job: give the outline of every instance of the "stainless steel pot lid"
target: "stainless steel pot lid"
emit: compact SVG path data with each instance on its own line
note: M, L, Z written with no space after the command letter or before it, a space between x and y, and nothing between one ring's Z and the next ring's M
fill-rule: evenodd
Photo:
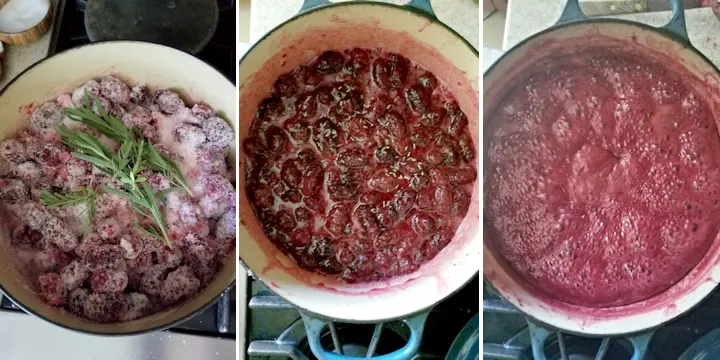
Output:
M165 45L191 53L199 53L213 36L217 27L219 19L219 8L216 0L90 0L87 5L84 18L85 26L89 38L92 42L111 40L134 40L145 41Z

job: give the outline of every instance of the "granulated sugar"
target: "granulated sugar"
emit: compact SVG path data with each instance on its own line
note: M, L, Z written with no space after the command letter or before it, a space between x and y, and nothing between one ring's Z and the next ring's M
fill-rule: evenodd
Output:
M9 0L0 10L0 32L9 33L16 33L25 31L40 23L47 13L50 5L48 0Z

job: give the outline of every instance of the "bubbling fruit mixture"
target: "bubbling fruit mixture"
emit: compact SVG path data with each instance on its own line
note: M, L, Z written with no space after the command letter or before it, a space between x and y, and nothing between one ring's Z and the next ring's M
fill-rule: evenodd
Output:
M199 103L189 109L175 92L161 89L152 95L146 86L140 85L131 88L116 77L108 76L99 81L91 80L70 94L62 94L55 100L40 105L30 114L29 128L14 138L0 142L0 203L11 217L12 233L8 236L20 270L49 305L64 308L75 314L99 322L128 321L154 313L193 298L212 280L235 247L236 203L233 172L228 171L226 156L234 138L232 128L209 107ZM167 195L161 205L172 249L162 242L135 229L130 222L142 220L126 199L103 190L102 185L118 189L123 184L86 162L70 155L72 149L61 141L55 129L59 123L96 136L110 149L117 149L118 143L65 116L64 109L82 106L86 92L91 102L98 101L129 128L136 126L158 151L173 159L180 167L193 194L174 192ZM82 188L95 188L94 217L88 227L89 202L49 208L40 203L42 191L69 194ZM140 172L155 193L172 185L162 173L148 168Z
M247 192L255 212L270 240L304 269L337 277L347 282L370 282L410 273L437 254L450 242L469 208L472 187L476 179L475 152L466 117L449 91L434 75L402 56L377 49L371 50L357 48L341 52L328 51L278 78L269 96L261 102L249 134L243 144L247 159Z
M700 260L716 237L720 224L720 170L720 140L714 117L703 95L691 86L692 75L670 71L661 63L635 57L618 50L596 49L553 61L552 66L532 70L505 98L490 117L485 131L489 136L485 182L485 224L497 250L524 279L541 291L563 301L590 307L604 307L631 304L658 294L683 278Z

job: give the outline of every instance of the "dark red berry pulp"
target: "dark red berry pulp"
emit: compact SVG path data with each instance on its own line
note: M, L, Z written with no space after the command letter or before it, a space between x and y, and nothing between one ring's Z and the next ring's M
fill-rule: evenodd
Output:
M449 243L470 206L471 190L476 179L475 150L468 128L467 119L450 92L435 76L403 56L378 50L354 49L345 51L329 51L279 77L269 95L259 106L249 134L243 144L247 160L247 192L254 210L270 240L306 270L335 276L347 282L369 282L410 273L437 254Z

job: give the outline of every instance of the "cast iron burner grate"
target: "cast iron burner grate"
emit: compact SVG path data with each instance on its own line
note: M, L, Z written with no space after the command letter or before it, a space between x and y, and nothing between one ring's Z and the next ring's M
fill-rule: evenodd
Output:
M500 296L488 283L484 281L483 298L483 327L485 331L483 341L483 360L503 359L512 360L630 360L634 352L632 343L624 338L590 338L571 335L543 328L526 319L519 310ZM531 345L535 340L537 349L543 353L544 358L534 359Z
M634 350L631 342L624 337L602 338L592 338L576 336L543 328L531 322L511 304L500 297L489 284L485 282L483 292L483 360L620 360L631 359ZM647 350L644 357L638 357L638 360L676 360L694 343L707 333L717 328L720 315L720 292L714 292L700 306L675 320L645 334L639 341L645 341ZM542 344L545 359L533 359L531 344L533 340L532 330L543 338Z
M250 360L277 360L281 359L304 360L314 360L306 339L305 327L298 311L284 300L271 292L261 283L251 278L248 284L248 293L250 297L248 304L247 328L248 343L247 354ZM438 305L429 315L419 353L414 360L433 359L443 359L448 351L452 342L462 328L478 310L477 294L479 293L479 282L477 278L455 295ZM369 354L378 355L386 354L400 348L406 343L409 336L409 329L401 322L396 321L378 325L334 323L325 328L321 338L322 346L329 351L341 350L345 355L364 357Z
M570 335L557 331L548 331L544 332L524 318L522 314L508 302L498 297L493 296L489 298L485 293L483 304L484 322L483 326L486 332L483 343L483 356L485 360L503 359L514 360L533 360L531 328L545 335L543 343L544 360L631 360L633 353L632 343L623 338L589 338ZM503 338L507 340L498 340Z
M321 336L321 344L325 350L334 351L348 356L357 357L367 357L387 354L391 352L399 349L406 344L409 337L409 331L401 322L392 322L387 324L369 325L347 324L338 324L332 323L324 331ZM312 359L313 357L307 340L303 339L298 346L302 353Z
M633 352L632 345L626 339L614 339L608 338L598 339L573 336L557 332L546 339L544 349L547 360L595 360L599 359L626 360L631 359ZM526 352L525 356L532 358L531 352Z
M217 302L205 310L182 323L171 328L168 331L180 333L231 339L235 339L236 333L236 302L235 287L231 286L222 293ZM8 298L0 292L0 312L4 311L8 311L24 313L24 311L16 305Z
M389 322L391 323L374 325L360 324L329 323L329 328L325 328L321 336L321 344L325 350L355 357L367 357L387 354L400 348L405 345L409 336L409 330L401 322ZM248 356L282 356L296 360L305 359L315 360L308 343L302 318L298 318L274 340L256 340L251 342L248 349ZM269 310L289 309L280 297L273 295L262 295L251 298L249 305L250 310L260 309Z

